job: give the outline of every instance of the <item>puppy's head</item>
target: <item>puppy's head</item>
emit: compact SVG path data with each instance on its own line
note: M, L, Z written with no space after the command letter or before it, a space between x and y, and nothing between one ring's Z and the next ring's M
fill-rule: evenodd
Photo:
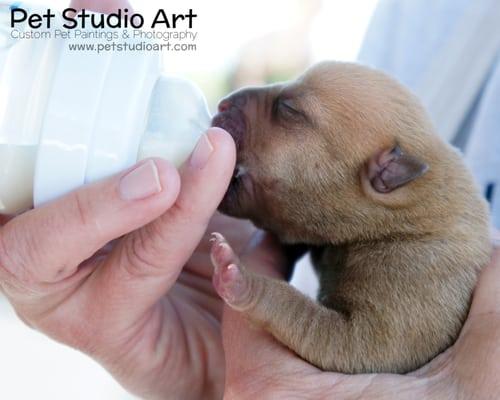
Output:
M396 82L379 72L358 65L330 62L317 65L293 82L257 88L242 89L221 101L218 114L213 118L213 125L221 127L231 133L237 145L237 164L233 179L220 207L221 211L233 216L252 219L258 226L273 232L286 242L322 243L371 238L381 235L390 235L411 229L404 221L417 218L415 210L430 192L429 180L432 175L433 163L442 156L443 145L432 133L432 127L425 113L414 96Z

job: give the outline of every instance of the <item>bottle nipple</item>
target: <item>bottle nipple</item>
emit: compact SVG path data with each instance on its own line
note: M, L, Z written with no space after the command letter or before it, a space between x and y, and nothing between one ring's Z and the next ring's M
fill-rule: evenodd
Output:
M152 95L146 129L141 142L138 156L139 160L151 157L160 157L168 160L178 167L186 160L201 136L210 126L211 118L203 92L188 80L174 77L161 77L157 82Z

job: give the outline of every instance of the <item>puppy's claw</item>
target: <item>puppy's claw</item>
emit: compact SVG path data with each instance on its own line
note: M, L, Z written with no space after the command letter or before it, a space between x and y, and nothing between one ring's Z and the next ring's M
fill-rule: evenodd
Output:
M243 268L239 266L240 262L230 245L222 235L218 233L212 233L212 239L211 258L214 268L212 282L217 292L224 301L233 307L240 303L246 292L246 280Z
M232 263L239 263L238 258L229 244L221 234L217 233L213 233L212 236L211 260L216 270L223 265L225 265Z
M247 291L247 287L245 277L240 267L235 264L229 264L215 270L212 281L215 289L221 298L229 305L236 308L243 300Z
M217 232L212 232L211 235L210 241L211 243L218 242L224 242L226 241L223 235Z

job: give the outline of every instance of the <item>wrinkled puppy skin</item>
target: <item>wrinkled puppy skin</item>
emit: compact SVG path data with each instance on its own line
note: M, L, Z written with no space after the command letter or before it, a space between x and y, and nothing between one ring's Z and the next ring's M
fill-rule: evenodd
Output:
M221 102L212 124L226 129L234 136L238 153L234 177L219 209L230 216L250 219L258 226L276 235L283 244L309 250L320 282L318 302L312 301L284 282L257 275L245 269L222 236L216 234L213 245L214 286L228 304L262 326L302 358L323 369L348 373L383 372L408 372L424 364L454 342L468 313L472 292L479 272L489 261L491 251L488 210L459 154L436 135L429 118L417 99L398 83L380 72L353 64L327 62L315 66L294 82L238 91Z

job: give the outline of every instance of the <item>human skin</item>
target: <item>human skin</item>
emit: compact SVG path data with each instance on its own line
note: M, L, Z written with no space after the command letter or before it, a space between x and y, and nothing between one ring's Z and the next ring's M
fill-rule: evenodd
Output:
M224 366L220 329L221 303L211 286L211 267L208 257L208 240L202 240L208 225L226 189L234 168L235 149L233 141L225 131L211 128L200 140L197 148L179 172L166 161L158 159L143 162L118 175L84 187L54 202L27 212L9 220L4 217L0 232L0 287L21 319L33 328L60 342L82 351L101 363L126 389L144 398L219 399L223 390ZM253 228L245 224L230 223L220 217L211 223L241 243L247 239Z
M447 350L421 369L406 375L385 374L346 375L321 371L299 358L261 329L251 325L242 314L225 307L222 328L226 365L226 382L224 399L254 399L258 395L258 399L371 399L403 400L410 399L500 399L500 383L498 379L500 367L500 250L497 246L490 265L482 271L474 296L469 316L456 343ZM274 278L282 277L279 258L273 258L271 254L279 250L268 243L257 243L242 255L241 263Z

